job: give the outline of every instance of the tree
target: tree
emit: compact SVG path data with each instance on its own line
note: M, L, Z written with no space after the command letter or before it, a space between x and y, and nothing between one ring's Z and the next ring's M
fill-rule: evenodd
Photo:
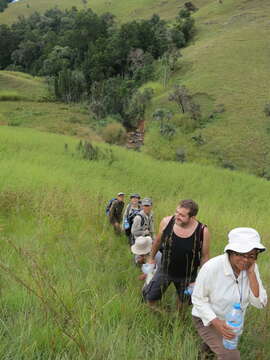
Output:
M25 40L27 41L20 42L18 49L12 52L11 57L11 58L15 65L21 65L25 71L27 71L31 73L31 71L34 67L34 64L36 60L37 60L41 53L41 48L40 44L30 40Z
M86 95L86 86L85 79L82 72L78 71L79 70L72 71L68 69L65 69L60 71L58 75L54 79L54 89L56 98L67 103L73 102L77 102L81 101L84 95Z
M146 109L146 107L149 103L151 100L153 96L153 90L149 88L147 88L142 91L136 91L133 95L128 104L125 110L124 119L124 125L129 128L136 128L141 121L144 121L144 117Z
M0 68L1 70L6 68L11 62L11 55L13 51L17 48L19 41L19 39L13 31L6 25L0 25Z
M183 114L187 112L191 113L191 118L195 120L200 120L201 118L200 106L198 104L194 103L192 97L189 93L187 88L184 86L179 85L175 85L174 90L169 96L169 101L175 101L180 110Z
M42 71L44 75L55 76L62 70L64 69L68 69L72 68L73 60L74 62L75 55L73 50L67 46L63 47L56 45L46 59L44 60L43 65L43 69Z

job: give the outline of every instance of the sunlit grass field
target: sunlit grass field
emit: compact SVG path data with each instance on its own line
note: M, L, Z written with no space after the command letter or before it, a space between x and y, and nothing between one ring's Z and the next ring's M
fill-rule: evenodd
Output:
M91 120L87 104L68 104L52 102L51 96L45 79L34 77L25 73L6 71L0 71L0 124L15 127L24 127L35 128L41 131L70 135L86 139L99 141L101 137L97 135L90 125Z
M1 256L0 261L1 301L0 314L1 326L0 359L11 359L103 359L197 359L199 341L191 324L190 307L177 314L173 288L167 293L161 305L162 313L151 313L142 302L140 296L141 284L137 278L139 270L134 266L125 237L115 237L107 222L104 212L107 201L119 191L130 193L135 191L153 198L156 226L163 216L172 214L179 200L190 197L198 201L200 206L199 219L208 224L212 237L211 256L217 255L223 251L228 231L237 226L253 226L260 232L264 243L269 247L269 226L268 211L269 183L249 175L190 164L181 164L155 161L143 154L112 147L112 155L97 161L83 160L77 150L78 140L60 135L42 133L29 129L0 126L0 196ZM250 308L240 346L243 360L269 359L269 307L261 311ZM265 286L269 289L269 255L265 252L258 261ZM98 145L101 152L107 154L105 145Z

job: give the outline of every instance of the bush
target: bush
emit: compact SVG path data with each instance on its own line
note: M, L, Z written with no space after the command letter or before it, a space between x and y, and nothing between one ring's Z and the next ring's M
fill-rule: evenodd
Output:
M24 100L24 97L16 92L14 91L1 91L0 94L0 101L13 101Z
M184 149L180 148L179 147L176 151L175 155L176 161L178 161L182 163L186 161L186 151Z
M267 103L264 108L264 112L266 116L270 116L270 103Z
M103 139L108 143L111 144L123 145L125 143L127 136L127 134L125 128L119 123L112 123L110 124L109 124L103 129L102 134Z

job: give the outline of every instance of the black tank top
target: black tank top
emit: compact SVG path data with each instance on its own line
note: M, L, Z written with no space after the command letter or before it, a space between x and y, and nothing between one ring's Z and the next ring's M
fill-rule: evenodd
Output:
M173 217L170 221L163 233L163 240L164 246L162 262L162 267L163 271L169 275L174 278L185 279L189 281L194 281L196 277L198 268L200 264L200 255L202 243L203 231L204 225L199 222L195 230L191 236L187 238L182 238L176 235L173 231L173 227L175 222Z

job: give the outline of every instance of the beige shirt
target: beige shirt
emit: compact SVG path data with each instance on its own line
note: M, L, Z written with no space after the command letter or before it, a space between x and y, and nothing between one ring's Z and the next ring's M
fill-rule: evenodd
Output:
M254 296L249 286L249 282L247 274L245 270L241 272L236 281L232 268L229 261L228 255L227 253L208 260L203 266L199 272L196 281L192 296L192 304L193 302L192 315L193 315L202 319L204 325L208 326L215 317L225 321L225 316L231 309L234 303L240 303L240 293L242 298L241 304L244 314L248 305L250 304L258 308L263 308L267 303L267 295L261 281L257 264L255 264L255 272L259 285L259 297Z

